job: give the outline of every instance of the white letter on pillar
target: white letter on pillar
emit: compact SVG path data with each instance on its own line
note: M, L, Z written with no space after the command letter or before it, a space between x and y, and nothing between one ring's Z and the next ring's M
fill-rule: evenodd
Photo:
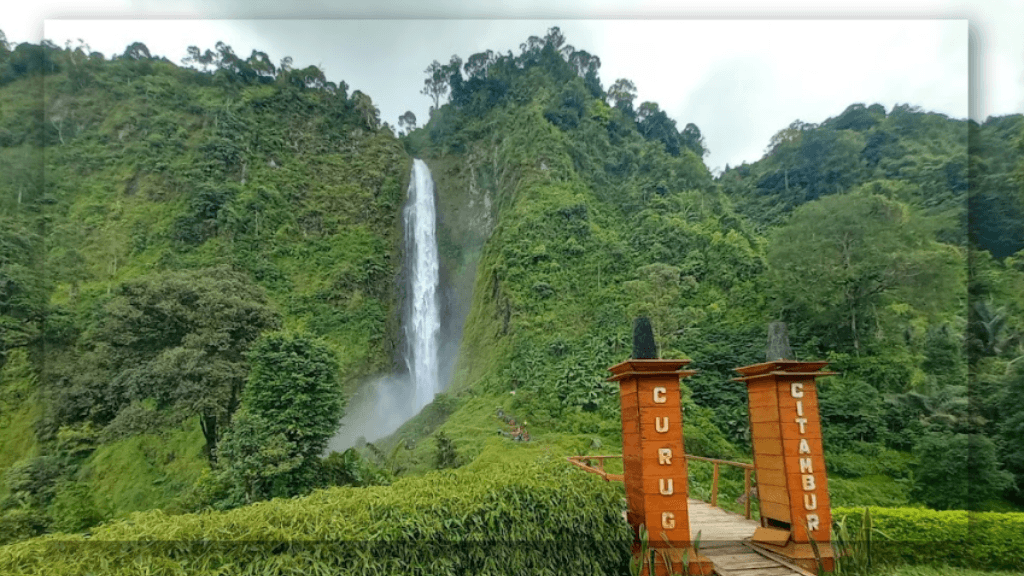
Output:
M662 512L662 528L669 530L675 528L675 517L673 512Z
M796 402L796 408L798 417L799 416L804 416L802 401L797 400L799 401Z
M808 474L813 472L812 466L812 462L810 457L806 458L802 457L799 459L800 473L804 474Z
M815 510L817 507L816 494L812 493L804 493L804 505L806 510Z
M795 421L799 425L801 434L805 434L806 432L805 425L806 427L807 419L805 418L796 418Z
M806 439L801 438L800 440L798 452L800 454L809 454L811 453L809 445Z
M662 495L672 495L674 492L673 479L671 478L667 479L667 487L666 484L666 479L662 478L663 479L659 479L659 490Z
M803 489L806 491L810 491L815 490L815 483L814 476L810 474L803 474L802 477Z
M666 403L665 393L666 395L666 388L661 386L653 388L653 399L654 403Z
M819 518L817 514L808 514L806 518L807 520L807 527L809 532L819 529L820 522Z
M659 465L671 465L672 452L670 448L659 448Z
M669 421L668 417L656 417L655 423L655 427L656 431L660 433L664 433L668 431L669 427Z
M803 387L803 383L799 382L792 382L791 385L791 396L794 398L801 398L804 396Z

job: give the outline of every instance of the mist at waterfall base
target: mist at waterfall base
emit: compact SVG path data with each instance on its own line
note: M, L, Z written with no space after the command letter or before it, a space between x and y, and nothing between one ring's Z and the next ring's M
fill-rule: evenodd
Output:
M348 402L340 429L329 443L328 449L339 452L356 445L360 437L369 442L375 441L396 431L401 425L418 412L411 400L414 396L414 388L407 374L383 375L369 380L362 384Z
M402 317L404 343L403 358L407 372L381 376L364 382L349 401L340 429L329 444L329 450L341 451L355 445L360 437L371 442L392 433L432 401L448 382L458 349L458 342L442 342L439 279L439 262L436 234L436 205L433 182L428 168L422 160L414 159L407 202L403 212L405 238L404 255L407 292Z

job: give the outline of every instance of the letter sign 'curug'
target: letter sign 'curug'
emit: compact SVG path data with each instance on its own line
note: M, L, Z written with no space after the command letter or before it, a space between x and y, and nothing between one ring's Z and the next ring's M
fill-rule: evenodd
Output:
M653 390L653 401L660 404L666 402L666 398L665 396L666 392L666 388L662 387L655 387Z
M668 417L655 417L655 426L656 432L660 433L664 433L668 432L669 425L669 421Z
M675 528L675 514L672 512L662 512L662 528L670 530Z
M609 380L618 382L622 410L623 434L623 478L627 500L627 519L634 532L633 554L640 552L640 526L650 532L649 547L667 552L650 574L678 573L683 558L688 558L691 573L712 574L713 566L708 558L697 553L690 535L687 496L687 461L685 453L679 379L695 372L681 369L689 360L630 359L610 368L613 375ZM672 570L666 570L666 558L671 558Z

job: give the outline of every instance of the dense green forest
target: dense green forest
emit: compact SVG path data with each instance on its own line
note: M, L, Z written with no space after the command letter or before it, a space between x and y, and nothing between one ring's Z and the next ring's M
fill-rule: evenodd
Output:
M621 440L617 386L605 381L607 368L629 356L632 317L650 316L662 358L690 358L700 373L684 381L687 453L750 462L746 394L733 369L763 360L768 321L785 320L797 359L823 359L842 374L821 381L820 405L832 506L877 506L1010 512L1024 505L1024 251L1024 115L990 118L980 125L903 105L853 104L817 126L796 120L773 137L762 159L712 175L702 161L707 148L697 125L678 126L655 102L636 102L636 88L628 78L603 85L598 56L576 49L554 28L505 55L489 51L427 65L422 91L435 105L423 127L407 112L398 135L381 119L369 95L329 82L317 67L297 68L257 51L244 59L221 42L211 51L193 47L180 67L136 44L109 59L83 45L0 45L0 544L48 532L77 532L145 509L175 514L236 508L329 486L412 485L422 473L473 483L471 471L560 455L618 452ZM388 439L321 457L349 396L364 378L392 370L399 346L401 206L413 156L427 160L437 186L443 275L467 316L450 389ZM532 441L521 445L496 435L497 409L529 423ZM691 492L706 492L711 470L692 467ZM723 488L737 490L743 478L725 476ZM274 514L299 514L282 503ZM146 527L166 521L149 514Z

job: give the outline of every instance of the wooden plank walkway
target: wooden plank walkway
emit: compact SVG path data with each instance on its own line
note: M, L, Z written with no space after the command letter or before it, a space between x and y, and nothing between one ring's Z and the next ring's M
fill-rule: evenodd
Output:
M691 498L688 503L691 537L696 539L700 532L699 553L709 558L715 566L715 574L722 576L815 576L809 572L801 569L770 553L754 548L749 541L755 529L759 527L758 522Z
M779 558L771 558L770 554L756 549L750 545L749 539L760 524L756 521L747 519L742 515L731 513L702 501L690 498L688 503L691 537L696 539L699 532L699 552L709 558L715 566L715 573L721 576L814 576L807 572Z

